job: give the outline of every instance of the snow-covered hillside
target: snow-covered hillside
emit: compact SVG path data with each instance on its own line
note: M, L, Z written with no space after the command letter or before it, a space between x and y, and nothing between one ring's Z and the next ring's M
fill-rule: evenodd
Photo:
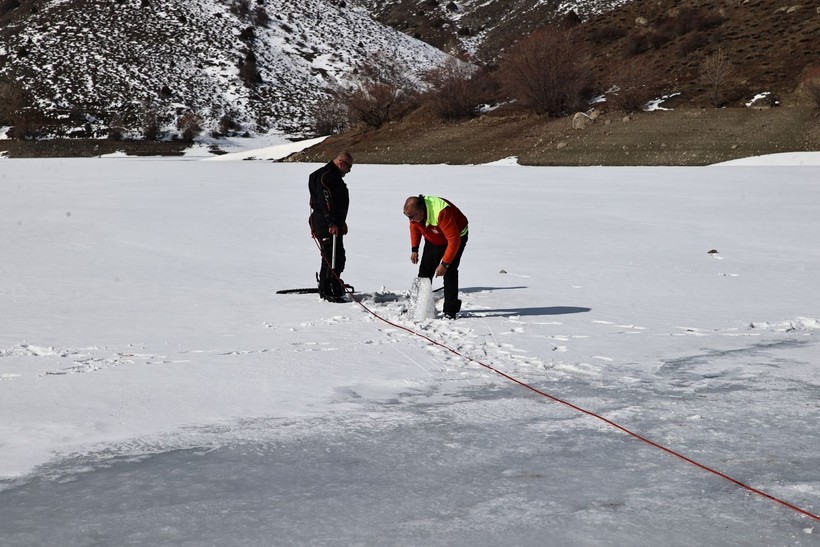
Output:
M242 125L242 131L263 132L272 129L295 133L307 131L311 108L327 86L350 78L355 68L377 52L404 64L410 73L418 73L440 63L446 55L431 46L374 21L366 10L327 0L270 0L260 3L237 0L118 0L64 0L36 3L36 11L27 5L16 9L31 11L14 16L3 31L0 46L0 81L12 82L29 92L40 110L66 118L75 113L97 113L76 121L78 135L99 136L115 118L134 117L153 106L171 118L192 110L205 118L205 129L213 129L225 114ZM239 74L244 64L245 80Z

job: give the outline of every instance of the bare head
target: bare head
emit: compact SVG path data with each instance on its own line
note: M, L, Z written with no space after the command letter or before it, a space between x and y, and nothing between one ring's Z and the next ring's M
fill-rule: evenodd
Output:
M337 155L333 161L334 165L339 169L343 176L351 171L354 162L352 156L349 152L345 151L340 151Z
M423 196L419 195L420 196L411 196L406 199L403 210L403 214L412 221L421 222L426 218L426 207L424 201Z

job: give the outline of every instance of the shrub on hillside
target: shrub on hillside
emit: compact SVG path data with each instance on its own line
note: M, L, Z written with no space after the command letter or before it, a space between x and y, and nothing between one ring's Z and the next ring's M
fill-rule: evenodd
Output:
M602 45L611 43L625 36L626 34L626 30L620 27L612 25L609 26L597 27L592 30L589 35L589 39L595 44Z
M229 8L232 13L241 19L247 18L251 13L251 0L233 0Z
M176 124L178 130L180 130L182 140L186 142L193 142L194 139L201 134L203 121L202 117L197 112L187 112L179 117Z
M348 109L337 93L334 92L320 99L313 107L311 112L313 120L313 129L317 135L328 135L340 133L350 127L350 113Z
M656 31L669 37L670 40L687 34L696 31L703 31L710 30L722 24L726 19L718 14L704 14L695 8L689 7L680 8L674 15L661 18L654 23Z
M138 124L145 140L156 141L161 139L164 135L163 129L169 119L160 106L148 103L144 103L138 115Z
M43 117L42 113L31 109L25 109L16 113L12 126L5 134L10 138L20 140L28 140L36 138L40 129L43 124Z
M592 79L587 50L571 31L558 28L545 28L530 35L515 45L499 64L499 74L505 93L540 116L559 116L581 109L585 109Z
M624 45L624 56L629 57L639 55L651 49L651 42L648 35L642 32L636 32L627 36Z
M242 80L248 87L252 87L262 82L262 78L257 66L257 58L253 52L248 52L244 58L239 64L239 75Z
M15 84L4 81L0 81L0 125L12 125L17 117L17 112L24 108L28 103L25 93L22 88Z
M820 115L820 65L810 65L805 67L801 76L798 88L803 90L805 95L815 109L815 113Z
M629 60L621 64L617 69L616 74L612 81L612 86L617 90L608 95L607 102L626 112L633 112L641 110L646 106L648 102L658 97L662 86L659 82L659 76L656 71L645 63L635 60Z
M126 131L124 119L121 114L117 113L112 116L107 128L107 137L109 140L120 141L124 140Z
M218 132L222 136L234 136L242 130L242 125L237 120L237 116L235 112L229 112L222 115L219 120Z
M360 68L354 78L353 88L341 92L340 98L349 112L354 122L361 122L373 128L379 128L385 123L399 119L417 104L418 96L417 87L404 66L382 54L375 54L369 62Z
M255 34L255 30L253 26L249 26L242 30L239 35L239 39L244 42L248 44L252 44L256 38Z
M726 18L716 14L703 14L695 8L683 7L670 15L666 15L655 20L649 30L635 32L628 36L625 42L624 56L628 57L638 55L652 49L660 49L681 37L694 33L698 33L699 37L686 40L679 48L682 56L705 45L704 38L706 31L711 31L722 24Z
M820 78L816 78L806 82L806 89L809 94L809 96L813 102L815 108L820 109Z
M443 119L454 120L469 118L475 116L478 105L488 102L493 99L493 85L492 81L485 71L450 57L441 65L425 73L423 77L430 87L424 97L432 104L437 114Z
M271 18L264 6L258 6L253 10L252 21L255 26L266 27L270 24Z
M704 47L709 43L709 39L705 33L701 32L697 32L688 36L679 47L679 56L684 57L693 52Z

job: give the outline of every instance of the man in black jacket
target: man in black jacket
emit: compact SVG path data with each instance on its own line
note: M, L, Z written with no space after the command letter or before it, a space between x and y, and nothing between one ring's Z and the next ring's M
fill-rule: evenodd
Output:
M319 242L322 258L319 276L319 289L320 297L331 302L347 302L344 287L339 276L343 272L346 260L343 239L348 230L346 222L349 206L349 191L342 178L352 169L353 159L350 153L343 151L338 153L334 160L309 175L310 204L311 210L310 223L312 235Z

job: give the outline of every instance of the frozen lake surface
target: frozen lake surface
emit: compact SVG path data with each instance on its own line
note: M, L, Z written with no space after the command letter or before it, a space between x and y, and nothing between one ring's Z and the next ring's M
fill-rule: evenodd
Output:
M624 434L605 422L532 392L495 371L592 412L815 515L820 511L820 290L820 167L725 166L706 168L528 168L512 166L356 166L346 179L352 195L346 281L356 287L356 302L329 305L310 295L276 295L277 289L310 286L320 258L307 230L307 175L316 165L111 158L82 160L0 160L0 452L0 546L68 545L820 545L817 521ZM416 272L409 260L409 233L400 209L406 197L421 192L451 198L470 218L470 238L461 267L462 316L456 321L410 318L407 295Z

